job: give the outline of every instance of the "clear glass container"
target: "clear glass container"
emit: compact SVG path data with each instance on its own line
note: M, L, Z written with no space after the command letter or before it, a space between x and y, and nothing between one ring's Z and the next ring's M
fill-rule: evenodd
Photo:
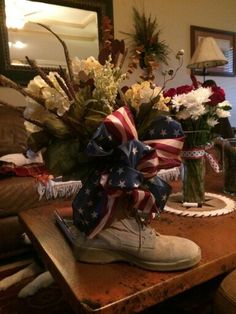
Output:
M191 159L189 159L183 158L183 175L182 179L183 193L183 202L192 203L198 204L196 205L200 207L204 204L205 199L205 158Z
M224 187L224 192L232 195L236 195L236 138L227 138L229 139L224 139L223 144L223 150L222 154L223 164Z

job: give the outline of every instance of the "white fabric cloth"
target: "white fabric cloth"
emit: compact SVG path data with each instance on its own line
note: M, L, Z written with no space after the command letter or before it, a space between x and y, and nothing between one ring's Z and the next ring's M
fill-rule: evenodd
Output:
M39 199L40 201L44 195L48 201L50 199L61 198L67 198L75 194L79 191L82 186L82 182L80 180L76 181L60 181L58 182L53 180L49 180L46 185L39 183L38 186Z
M33 155L27 155L27 157L20 153L8 154L0 157L0 161L2 161L15 164L17 166L22 166L34 163L43 163L43 160L41 152L38 153Z
M168 169L163 169L158 172L158 176L162 179L166 181L174 181L178 180L178 179L180 175L180 167L176 167Z

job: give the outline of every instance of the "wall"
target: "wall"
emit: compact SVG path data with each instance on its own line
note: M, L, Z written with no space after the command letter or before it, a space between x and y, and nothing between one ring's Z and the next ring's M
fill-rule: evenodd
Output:
M212 28L236 32L236 0L225 0L223 1L215 0L208 1L202 0L130 0L113 0L114 12L114 21L115 37L119 39L124 39L125 35L120 31L132 32L132 7L134 6L142 12L142 8L146 14L157 18L158 25L161 29L161 33L160 38L166 42L173 51L170 62L170 66L175 65L175 61L174 54L180 49L184 49L185 53L185 59L183 68L178 74L176 79L171 82L167 87L177 86L183 84L187 84L191 83L189 76L189 70L185 68L190 59L190 25ZM231 103L233 107L230 119L232 125L236 127L236 77L212 77L208 76L207 78L212 78L225 90L227 98ZM163 79L159 75L156 79L156 83L161 84ZM199 81L202 81L202 77L198 77Z

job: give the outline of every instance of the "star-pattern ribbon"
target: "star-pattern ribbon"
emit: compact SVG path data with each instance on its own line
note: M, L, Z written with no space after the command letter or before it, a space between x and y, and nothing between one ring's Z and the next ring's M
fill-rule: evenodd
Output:
M158 117L152 124L142 139L138 139L138 135L131 111L128 107L122 107L107 117L99 127L88 145L87 150L88 156L93 157L98 168L97 172L88 178L72 203L74 224L91 238L103 229L119 208L119 201L123 198L127 199L130 207L150 217L152 213L158 213L163 209L171 190L170 186L164 181L157 176L159 170L179 166L181 162L180 155L184 139L184 135L179 123L168 117L162 116Z

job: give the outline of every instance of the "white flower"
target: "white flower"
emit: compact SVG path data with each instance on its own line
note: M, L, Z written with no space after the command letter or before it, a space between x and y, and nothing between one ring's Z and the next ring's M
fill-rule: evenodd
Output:
M58 115L60 116L64 115L65 112L69 110L71 103L68 98L64 91L61 87L56 77L58 77L61 82L64 83L64 81L62 77L56 72L50 72L47 76L53 85L53 87L49 86L40 76L36 76L33 80L31 80L27 87L27 91L28 91L36 97L44 99L46 107L50 110L56 109Z
M39 97L41 96L41 89L44 87L48 86L46 82L38 75L39 76L34 77L34 79L30 81L26 89L26 90L34 95L34 96Z
M179 95L175 95L172 99L172 106L178 113L180 109L180 108L182 105L183 103L184 105L185 101L186 94L183 94Z
M211 89L209 88L200 87L199 89L193 90L188 93L181 94L179 95L175 95L172 100L173 107L176 111L178 114L178 118L181 119L185 120L191 118L194 120L197 120L203 115L207 112L206 108L204 104L208 102L210 97L212 93Z
M50 110L56 109L57 113L59 116L63 116L65 112L69 110L70 106L70 103L67 97L54 89L49 87L43 89L42 94L45 101L46 108L47 108Z
M75 79L78 78L79 73L82 71L87 75L91 77L93 77L93 72L95 72L102 68L102 66L99 62L98 60L91 56L84 60L85 59L80 60L78 57L74 57L72 60L72 70L75 76Z
M189 114L193 120L197 120L203 115L206 113L206 110L205 106L201 103L194 104L194 103L188 106L187 110L189 113Z
M190 92L189 94L192 95L195 99L197 103L205 103L209 101L210 101L210 96L211 96L213 92L212 92L211 88L207 87L208 88L202 87L199 88Z
M217 124L219 123L218 120L212 117L213 118L208 118L207 120L207 124L211 127L213 127Z
M228 103L230 102L226 100L222 102L217 105L216 114L219 118L225 118L230 116L230 112L229 111L232 107L230 103Z
M225 118L230 116L230 112L220 108L217 108L216 111L216 115L220 118Z
M229 102L229 101L226 100L222 102L217 105L218 108L226 108L226 110L230 110L228 109L232 108L232 106Z
M24 125L27 131L31 133L35 133L38 132L42 130L43 129L39 127L34 124L27 121L24 121Z
M176 58L179 59L183 56L184 56L185 51L183 50L185 49L182 49L178 51L176 55Z

